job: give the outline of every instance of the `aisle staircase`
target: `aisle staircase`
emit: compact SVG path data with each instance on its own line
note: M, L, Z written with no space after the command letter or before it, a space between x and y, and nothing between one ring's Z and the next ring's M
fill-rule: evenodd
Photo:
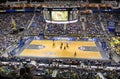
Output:
M35 13L34 14L27 28L27 30L28 30L33 22L34 21Z

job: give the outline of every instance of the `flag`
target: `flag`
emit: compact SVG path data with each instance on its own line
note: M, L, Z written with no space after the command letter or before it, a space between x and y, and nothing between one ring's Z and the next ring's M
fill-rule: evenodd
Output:
M15 21L11 16L11 23L13 26L13 28L11 29L15 30L16 29L16 25Z

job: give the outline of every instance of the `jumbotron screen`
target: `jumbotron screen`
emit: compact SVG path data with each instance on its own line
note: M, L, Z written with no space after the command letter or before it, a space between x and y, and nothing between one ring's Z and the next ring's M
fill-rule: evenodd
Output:
M68 11L52 11L52 21L68 21Z

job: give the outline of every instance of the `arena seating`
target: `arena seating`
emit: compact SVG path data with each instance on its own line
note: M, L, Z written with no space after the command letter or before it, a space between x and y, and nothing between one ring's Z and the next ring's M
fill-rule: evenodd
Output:
M117 43L111 38L114 37L119 41L119 37L115 36L115 34L110 32L108 29L107 21L112 21L119 22L120 18L118 13L100 13L84 14L84 16L86 20L85 22L78 20L79 21L75 23L65 24L58 24L46 23L44 17L42 13L36 12L18 12L14 13L0 13L0 75L1 79L104 79L101 76L107 79L120 79L120 59L119 62L115 62L112 58L112 53L117 52L118 56L120 55L120 44L118 43L111 46L110 43ZM103 50L108 57L108 60L82 59L77 59L67 58L69 59L63 58L41 58L23 57L19 57L15 56L16 52L15 50L19 48L19 49L23 47L24 46L20 44L20 42L25 43L29 40L34 39L34 35L40 37L40 35L43 35L43 37L51 37L57 36L57 37L61 36L66 37L75 37L80 38L76 40L82 40L85 38L91 38L96 37L99 41ZM22 28L25 30L16 34L10 34L13 30L13 28L17 29ZM5 51L11 46L16 45L15 49L12 51ZM17 26L13 26L12 21L12 18L15 22L14 24ZM4 53L7 53L8 55L7 57L3 56ZM102 23L105 29L104 31L101 23ZM115 52L113 52L113 48L115 48ZM50 38L44 38L48 40ZM83 22L85 25L82 25ZM77 18L80 19L80 18L81 17Z

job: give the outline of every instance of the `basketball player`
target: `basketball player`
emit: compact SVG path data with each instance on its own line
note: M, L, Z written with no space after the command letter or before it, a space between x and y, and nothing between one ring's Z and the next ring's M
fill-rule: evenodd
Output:
M61 44L60 49L62 49L62 45Z
M75 50L74 57L76 57L76 52Z
M55 44L53 41L53 46L54 48Z
M63 42L61 42L60 48L61 50L63 46Z
M63 42L61 42L61 46L63 46Z
M68 43L66 43L66 47L69 48Z
M64 51L66 49L65 45L64 47Z

